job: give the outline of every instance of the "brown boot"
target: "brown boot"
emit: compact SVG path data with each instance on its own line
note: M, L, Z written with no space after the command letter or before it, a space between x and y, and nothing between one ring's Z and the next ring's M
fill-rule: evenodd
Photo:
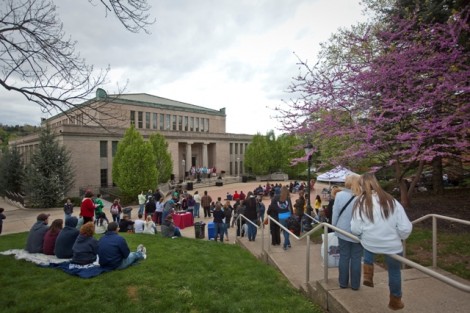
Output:
M399 310L404 308L404 304L401 300L401 297L397 297L390 294L390 299L388 307L393 310Z
M374 266L372 265L367 264L363 264L363 285L371 287L374 287L373 279L374 273Z

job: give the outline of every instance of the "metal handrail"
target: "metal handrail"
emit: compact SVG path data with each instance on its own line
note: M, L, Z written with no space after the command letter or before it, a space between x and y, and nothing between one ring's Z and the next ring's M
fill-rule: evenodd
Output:
M323 260L324 282L328 281L328 257L327 259L328 251L328 227L339 233L359 243L360 239L356 236L328 223L324 222L320 223L309 231L300 236L297 236L291 232L280 223L268 215L269 223L273 222L285 231L286 231L296 239L301 240L307 236L306 267L306 283L308 284L310 280L309 273L310 275L310 235L322 227L324 228L324 256ZM465 292L470 293L470 286L462 283L421 265L397 254L391 254L389 256L408 266L416 269L449 285ZM434 256L436 254L435 249L437 245L437 226L436 219L439 218L460 223L467 225L470 225L470 221L463 220L444 216L436 214L429 214L411 222L414 224L431 217L433 218L433 263L435 263ZM403 251L405 251L405 241ZM312 219L312 216L307 215Z
M441 219L466 225L470 225L470 221L468 221L451 217L449 217L437 214L428 214L426 215L421 217L413 221L412 220L412 224L416 224L429 218L432 218L432 257L433 255L432 263L432 267L437 268L437 219ZM406 248L406 240L404 244ZM403 255L406 257L406 254ZM406 249L403 250L406 251Z

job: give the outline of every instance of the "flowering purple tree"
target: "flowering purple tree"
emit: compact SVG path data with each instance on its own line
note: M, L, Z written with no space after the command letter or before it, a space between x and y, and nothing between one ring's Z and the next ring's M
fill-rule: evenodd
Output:
M470 122L470 59L468 53L459 44L459 37L468 30L468 11L454 16L445 24L420 25L414 20L396 19L392 32L374 25L344 32L336 38L335 43L325 48L321 61L312 67L305 62L299 62L306 71L305 75L295 78L291 91L302 96L288 104L289 108L280 110L283 117L285 130L301 135L312 134L325 140L341 138L346 148L336 160L372 158L379 167L392 166L399 186L403 205L409 206L412 191L421 174L423 165L440 158L468 158L469 143L468 139ZM408 186L404 179L407 174L417 169L413 181Z

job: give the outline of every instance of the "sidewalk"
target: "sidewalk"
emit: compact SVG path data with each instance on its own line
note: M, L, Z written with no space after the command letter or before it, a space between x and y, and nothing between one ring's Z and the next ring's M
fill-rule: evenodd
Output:
M374 279L375 287L371 288L362 286L358 292L351 289L340 289L337 283L338 273L338 268L328 268L329 282L323 282L323 268L319 244L311 244L309 268L310 278L308 284L306 280L307 258L306 239L298 241L291 237L292 248L286 251L279 246L274 247L270 245L269 230L267 226L264 231L260 228L255 242L250 242L245 238L235 238L235 228L229 229L230 244L236 243L245 248L258 258L276 267L292 284L315 302L320 304L330 312L352 313L373 312L392 312L388 308L388 281L387 272L376 266ZM470 311L470 298L469 294L449 286L414 269L407 269L402 271L404 309L399 312L427 313L440 312L466 313ZM4 222L2 235L7 234L28 231L39 213L51 213L50 219L63 218L63 209L59 208L43 210L33 209L20 209L11 205L0 198L0 207L4 207L7 218ZM263 185L265 182L232 183L221 187L213 186L207 186L200 188L195 183L193 193L198 190L201 195L206 189L214 201L220 196L224 201L227 192L242 191L246 193L256 188L259 184ZM183 237L195 238L194 227L188 227L182 230ZM312 200L326 185L317 183L311 196ZM206 223L205 235L207 241L207 223L213 220L210 218L196 218L194 222L201 221ZM133 206L133 219L138 206ZM265 198L263 202L268 206L270 200ZM78 214L79 208L74 208L74 215ZM464 284L470 284L470 282L460 279ZM262 248L264 242L264 253ZM288 182L279 182L283 184Z

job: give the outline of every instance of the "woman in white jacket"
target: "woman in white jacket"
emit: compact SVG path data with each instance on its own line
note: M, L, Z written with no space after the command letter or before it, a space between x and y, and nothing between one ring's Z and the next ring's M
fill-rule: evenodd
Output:
M403 250L402 241L408 237L412 230L412 225L400 203L382 189L373 173L367 173L362 176L360 181L362 192L354 205L351 223L351 232L361 239L361 243L364 248L364 264L363 269L364 275L363 284L367 286L373 287L373 271L374 254L384 254L388 269L390 297L389 308L396 310L402 309L405 306L401 300L402 295L401 282L401 263L388 255L397 254L402 255Z

